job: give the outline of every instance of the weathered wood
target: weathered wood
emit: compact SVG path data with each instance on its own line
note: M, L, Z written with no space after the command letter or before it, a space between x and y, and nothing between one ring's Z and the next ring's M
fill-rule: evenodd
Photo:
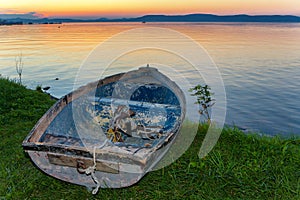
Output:
M62 180L91 187L95 184L92 178L88 179L87 176L77 173L79 169L85 169L94 165L93 158L93 153L83 145L71 145L63 143L59 143L44 141L43 135L48 127L62 110L71 105L73 101L90 92L103 86L116 82L121 82L149 84L156 84L169 89L173 92L178 99L181 110L180 118L177 121L172 130L167 132L154 146L142 146L138 148L134 146L118 146L110 144L95 150L96 166L96 175L101 182L101 187L112 187L116 188L128 186L136 182L146 173L158 163L168 150L175 138L183 122L186 112L185 107L186 103L184 95L180 88L174 82L154 68L147 67L131 71L127 73L122 73L107 77L101 80L83 86L61 98L39 121L23 142L22 146L29 154L39 168L48 174ZM157 128L155 125L147 128ZM71 134L67 139L73 139ZM122 94L126 97L127 93Z
M59 154L48 153L47 155L50 163L52 164L64 166L72 167L76 168L85 169L91 166L93 166L93 159L89 158L82 157L72 156L67 155ZM119 164L117 163L113 163L105 161L96 160L96 170L99 171L110 173L118 174L119 172Z
M83 147L71 147L59 145L52 145L41 143L27 143L22 145L25 151L36 151L47 152L51 152L55 154L61 154L73 156L78 157L92 158L92 154L87 148ZM141 165L139 166L144 167L145 163L144 157L139 157L136 155L131 153L123 154L119 152L109 152L102 150L97 149L96 151L96 155L97 159L102 160L117 160L120 162L128 164Z

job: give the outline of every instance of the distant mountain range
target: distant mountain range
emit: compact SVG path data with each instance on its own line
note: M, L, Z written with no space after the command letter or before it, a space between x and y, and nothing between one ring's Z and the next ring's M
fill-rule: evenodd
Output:
M226 15L220 16L222 15L204 14L189 14L187 15L146 15L141 17L131 18L127 18L111 19L107 18L91 19L87 20L83 19L59 18L34 18L36 19L20 18L20 17L8 19L7 17L1 20L1 14L0 17L0 24L11 23L21 23L25 24L38 23L57 23L80 22L145 22L204 22L265 22L288 23L300 23L300 17L291 15L247 15L243 14L239 15Z
M257 15L253 16L247 15L227 15L223 16L210 14L191 14L187 15L146 15L141 17L125 19L116 19L115 21L121 21L144 22L300 22L300 17L296 16L288 15ZM109 21L114 21L112 20L106 20Z

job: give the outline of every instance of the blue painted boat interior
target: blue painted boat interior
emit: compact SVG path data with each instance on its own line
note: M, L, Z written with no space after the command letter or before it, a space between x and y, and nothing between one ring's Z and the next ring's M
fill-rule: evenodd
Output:
M150 148L154 147L160 141L165 139L170 132L177 131L180 122L181 110L179 101L175 94L168 88L162 85L154 84L145 84L114 82L100 87L66 105L64 109L58 114L48 127L43 135L40 139L40 142L70 146L84 146L79 136L74 122L72 105L75 101L79 101L83 98L88 99L87 103L85 104L86 108L90 113L91 117L99 119L99 124L105 134L107 134L107 130L112 127L112 122L114 119L114 110L120 106L124 106L136 114L130 117L131 121L140 126L147 127L161 127L160 137L151 139L139 137L132 137L129 135L122 133L123 142L111 142L112 145L121 146L130 146L136 148L144 147L146 146Z

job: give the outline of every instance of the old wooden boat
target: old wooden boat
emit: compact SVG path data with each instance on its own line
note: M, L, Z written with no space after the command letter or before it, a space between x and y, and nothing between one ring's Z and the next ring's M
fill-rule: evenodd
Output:
M185 97L178 85L155 68L147 66L125 73L113 75L81 87L60 99L38 122L23 142L23 147L37 167L49 175L65 181L89 187L105 187L116 188L130 186L138 181L158 163L168 150L178 134L185 116Z

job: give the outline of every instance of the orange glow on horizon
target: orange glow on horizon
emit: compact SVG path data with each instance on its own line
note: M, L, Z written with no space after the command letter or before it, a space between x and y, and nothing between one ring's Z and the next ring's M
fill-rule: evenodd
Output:
M254 0L250 1L232 0L191 0L187 1L179 0L146 0L142 1L134 0L112 0L108 1L98 0L87 0L83 1L75 0L71 1L67 0L46 0L42 1L30 0L0 0L0 13L19 13L36 12L45 16L45 17L84 16L113 17L111 16L122 17L140 16L148 14L178 14L201 13L209 13L222 15L233 14L285 14L300 15L300 0L272 0L272 3L268 0Z

